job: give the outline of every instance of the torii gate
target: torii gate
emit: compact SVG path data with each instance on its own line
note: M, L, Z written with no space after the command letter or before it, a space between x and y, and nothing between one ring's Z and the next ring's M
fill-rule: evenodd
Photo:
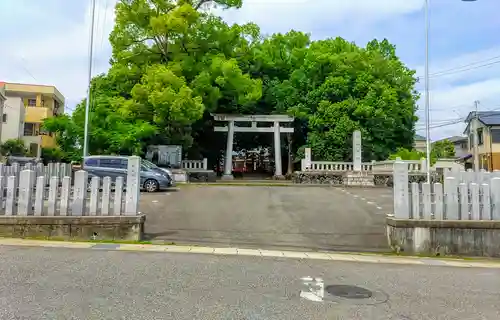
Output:
M215 121L224 121L228 123L228 125L223 127L217 126L213 127L215 132L228 132L225 159L224 173L221 179L229 180L233 179L232 170L232 164L233 142L235 132L266 133L274 133L275 177L279 179L283 177L282 169L281 144L280 133L293 133L295 128L281 127L280 122L293 122L294 118L287 115L241 115L219 114L212 114ZM251 122L251 127L241 127L235 126L235 122ZM257 122L273 123L273 126L265 127L258 127Z

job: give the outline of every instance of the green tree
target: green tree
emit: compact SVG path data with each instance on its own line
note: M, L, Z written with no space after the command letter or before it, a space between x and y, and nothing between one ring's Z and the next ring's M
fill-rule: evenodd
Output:
M438 159L454 158L455 156L455 151L454 144L449 140L448 139L444 139L444 140L437 141L432 144L432 156L436 157Z
M398 148L397 151L389 156L389 160L397 160L395 159L399 158L402 160L421 160L422 158L426 158L425 153L426 152L421 152L414 149ZM431 158L432 160L432 155Z
M26 155L28 151L25 146L24 141L20 139L9 139L0 145L0 154L3 156L26 156Z
M366 48L361 48L340 38L314 42L308 50L303 67L293 73L291 80L292 86L298 89L299 102L294 108L308 120L308 143L317 157L326 160L352 160L352 132L358 128L362 133L363 158L369 160L384 160L399 147L411 148L413 142L417 94L414 89L415 82L414 71L410 70L395 56L394 47L386 40L379 42L374 40L368 44Z
M312 42L309 35L296 31L263 37L256 24L230 25L203 8L208 4L226 8L240 8L243 0L120 0L116 6L116 21L110 39L113 50L109 72L92 79L89 152L96 153L142 154L148 144L181 144L191 157L204 156L214 160L225 144L220 134L213 132L211 113L268 114L288 114L296 117L294 134L286 136L289 162L307 145L312 147L314 156L324 160L351 160L351 134L356 129L362 130L364 159L385 159L399 148L412 148L417 94L414 90L414 71L410 70L397 58L394 47L387 41L373 41L363 48L339 38ZM44 126L47 130L58 133L58 145L68 155L79 155L83 144L84 100L71 115L47 120ZM246 149L272 143L272 136L237 135L235 139L238 145Z
M438 159L447 159L455 157L455 152L453 143L446 139L435 142L432 144L431 151L431 159L430 163L432 167L436 163ZM415 150L414 149L398 148L397 151L389 156L389 160L394 160L398 157L403 160L419 160L426 157L426 153Z

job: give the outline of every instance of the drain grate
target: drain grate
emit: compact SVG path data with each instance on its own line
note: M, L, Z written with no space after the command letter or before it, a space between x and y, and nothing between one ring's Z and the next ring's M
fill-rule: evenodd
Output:
M333 296L348 299L367 299L372 298L373 292L367 289L361 287L348 285L328 285L325 289L326 292Z

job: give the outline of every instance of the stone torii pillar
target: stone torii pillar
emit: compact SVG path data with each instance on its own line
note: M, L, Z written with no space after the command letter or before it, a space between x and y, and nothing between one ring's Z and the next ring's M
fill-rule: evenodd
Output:
M223 180L231 180L233 179L232 170L232 156L233 152L234 134L234 121L233 120L229 121L228 120L227 141L225 158L224 169L224 173L222 177Z
M275 178L281 178L283 177L282 168L281 145L280 126L280 123L277 121L275 122L274 123L274 140L275 168Z

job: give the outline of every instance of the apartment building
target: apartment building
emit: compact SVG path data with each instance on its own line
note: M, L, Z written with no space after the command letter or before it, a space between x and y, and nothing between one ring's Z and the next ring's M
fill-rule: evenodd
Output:
M6 99L4 89L2 85L0 85L0 114L2 114L3 116L4 104ZM0 121L0 141L1 141L2 123L2 121Z
M44 132L41 127L42 122L46 119L64 113L64 108L65 98L54 86L25 84L0 82L0 87L3 87L6 99L4 103L4 108L2 115L1 141L3 142L9 139L23 139L27 148L33 156L41 156L41 148L55 147L55 137L50 133Z
M478 112L476 117L476 112L471 112L466 119L467 126L464 132L468 137L468 149L472 163L474 160L474 132L473 128L477 128L478 140L479 167L488 170L500 170L500 111L485 111L483 112Z

